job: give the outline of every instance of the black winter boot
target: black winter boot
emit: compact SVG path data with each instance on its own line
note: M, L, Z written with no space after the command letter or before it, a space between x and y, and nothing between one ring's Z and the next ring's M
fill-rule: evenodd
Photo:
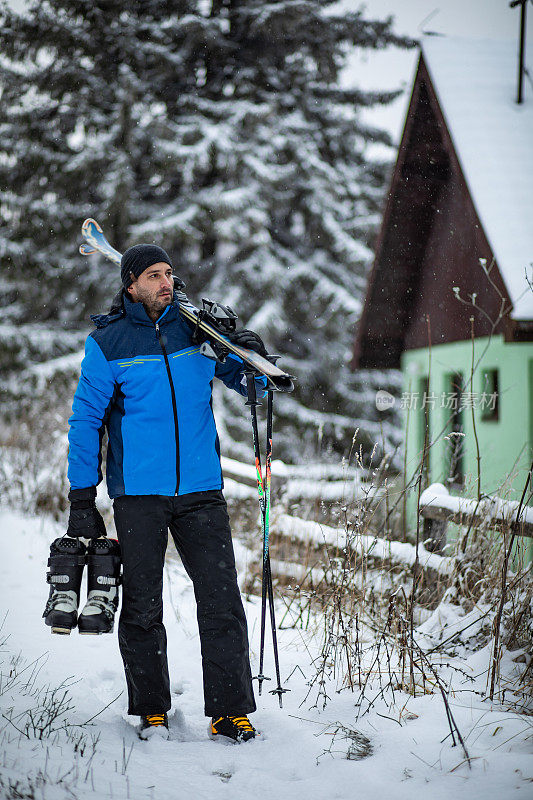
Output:
M255 738L260 734L252 725L245 714L240 716L227 716L213 717L209 726L208 731L210 738L215 740L221 737L232 740L238 743L247 741Z
M78 623L78 629L81 634L93 634L112 633L114 624L114 618L118 604L118 586L120 582L120 568L121 564L119 544L117 540L105 538L99 538L90 540L87 549L88 579L87 584L87 601L79 616Z
M55 540L51 545L48 563L50 570L47 574L47 582L51 584L49 597L43 615L46 625L51 627L51 632L57 634L69 634L77 623L77 613L80 597L80 589L85 561L86 547L82 542L74 538L63 537Z
M169 739L169 728L167 715L164 711L163 713L145 715L141 716L141 724L138 733L139 739L146 740L154 736L164 739Z

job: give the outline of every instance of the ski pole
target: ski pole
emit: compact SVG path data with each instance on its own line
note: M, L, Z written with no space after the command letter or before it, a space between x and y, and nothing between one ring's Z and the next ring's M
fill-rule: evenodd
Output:
M290 690L283 689L281 685L275 614L273 591L269 550L269 528L270 516L271 482L272 443L273 433L273 391L268 389L267 400L267 422L265 468L265 478L266 484L264 496L264 540L263 555L264 567L263 574L267 581L267 590L269 601L273 648L277 685L270 693L278 695L280 709L282 705L282 694Z
M257 406L260 405L257 399L256 394L255 377L254 373L246 372L248 399L247 403L250 407L257 483L259 503L260 507L263 530L264 535L264 504L265 500L263 479L260 454L257 420ZM260 656L259 673L256 677L258 681L258 691L260 696L262 692L262 684L264 680L269 680L271 679L263 674L266 610L266 602L267 582L265 578L264 537L263 538L262 594L261 620L260 637Z

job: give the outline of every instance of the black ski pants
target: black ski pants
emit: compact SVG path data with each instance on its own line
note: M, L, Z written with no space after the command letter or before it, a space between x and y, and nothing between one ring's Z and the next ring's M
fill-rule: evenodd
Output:
M163 570L169 530L194 588L202 658L205 711L206 716L247 714L255 710L248 650L247 625L237 580L227 507L222 491L205 491L172 497L155 495L139 496L123 496L114 500L114 514L123 562L123 589L118 638L125 669L129 703L128 714L139 715L167 711L171 706L162 597Z

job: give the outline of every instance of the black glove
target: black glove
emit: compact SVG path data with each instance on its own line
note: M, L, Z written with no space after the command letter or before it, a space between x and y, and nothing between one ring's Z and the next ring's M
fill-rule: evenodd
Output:
M265 358L268 354L264 344L260 336L253 331L246 329L243 329L227 334L227 338L234 344L251 350L259 354Z
M101 536L106 536L106 528L102 517L95 505L96 487L89 487L87 488L70 490L68 497L71 503L70 513L68 522L67 535L72 537L93 538L97 538Z

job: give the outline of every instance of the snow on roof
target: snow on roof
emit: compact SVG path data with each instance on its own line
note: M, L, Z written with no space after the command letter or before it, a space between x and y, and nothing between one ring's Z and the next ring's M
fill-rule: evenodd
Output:
M523 104L516 104L518 63L517 42L512 40L473 40L433 35L422 38L422 52L475 207L514 306L512 317L516 319L533 319L533 294L526 280L525 272L533 262L533 89L526 75L524 79Z

